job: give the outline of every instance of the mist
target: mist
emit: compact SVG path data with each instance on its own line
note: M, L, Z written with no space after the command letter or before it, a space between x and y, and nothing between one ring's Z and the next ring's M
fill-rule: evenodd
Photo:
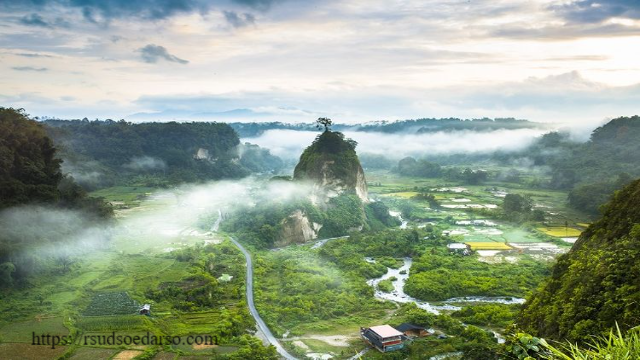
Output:
M135 171L164 170L167 166L165 162L161 159L156 158L148 156L142 156L138 157L133 157L130 162L124 165L125 168Z
M536 139L548 131L544 129L526 129L506 130L487 132L465 131L427 133L421 134L391 134L375 132L344 131L345 136L358 142L357 152L379 155L394 159L400 159L408 156L419 157L430 155L474 154L489 153L497 151L517 151L525 149ZM242 139L269 149L273 154L285 159L298 158L302 152L313 140L318 134L318 132L274 129L266 131L258 137Z
M73 259L89 252L98 250L105 249L112 235L113 228L111 223L97 223L79 211L41 206L20 206L3 210L0 214L0 227L3 231L2 240L5 244L4 249L10 251L9 258L15 264L22 264L23 268L17 267L20 272L31 272L45 265L40 261L34 261L29 259L52 260L63 266L65 270L74 261Z
M115 250L126 253L152 252L161 253L196 244L211 238L210 228L218 217L219 210L227 215L266 202L287 202L309 195L312 188L307 184L282 181L267 182L250 178L237 181L220 181L196 185L185 185L169 190L160 191L151 195L138 206L119 210L116 222L99 223L78 211L41 206L22 206L5 209L0 214L0 226L3 230L2 241L12 250L8 257L22 271L37 271L55 263L54 269L68 266L81 259L83 255L94 252Z

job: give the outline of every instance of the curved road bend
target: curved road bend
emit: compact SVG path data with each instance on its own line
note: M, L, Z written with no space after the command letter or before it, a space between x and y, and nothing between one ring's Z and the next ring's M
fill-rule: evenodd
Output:
M254 318L258 326L268 340L276 349L281 356L288 360L298 360L296 358L287 352L276 338L271 332L264 321L263 321L255 307L253 289L253 267L251 255L236 239L230 236L231 241L238 247L245 257L247 265L246 274L246 293L247 303L251 314Z

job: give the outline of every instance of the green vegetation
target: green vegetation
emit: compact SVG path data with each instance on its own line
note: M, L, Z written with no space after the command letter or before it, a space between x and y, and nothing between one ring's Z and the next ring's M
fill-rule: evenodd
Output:
M324 330L318 323L322 321L345 322L357 327L356 316L360 318L372 316L378 317L380 312L389 308L388 304L372 301L373 289L365 283L365 277L358 271L341 272L338 266L303 249L295 248L288 248L280 251L264 253L256 263L256 304L264 320L269 324L271 329L279 333L289 330L295 335L304 333L305 325L317 331Z
M397 279L394 277L388 279L380 281L377 286L379 290L385 292L390 292L394 290L393 282Z
M400 174L406 176L431 177L439 177L441 174L441 166L435 163L430 162L425 160L417 160L411 157L407 157L399 161L396 170Z
M282 161L265 150L251 144L240 144L238 137L234 130L226 124L197 122L189 123L143 123L137 124L120 121L92 121L85 120L49 120L45 122L47 133L62 150L59 156L65 161L64 170L70 173L83 187L93 190L117 185L166 186L178 183L242 177L252 172L276 171L282 167Z
M327 171L327 165L330 172L335 179L340 179L347 188L355 188L358 181L357 174L363 174L362 169L355 150L357 143L350 139L346 139L342 133L330 131L324 131L322 134L318 135L311 145L304 150L294 171L294 179L299 180L310 180L314 181L323 178L323 173Z
M615 331L611 329L608 334L595 337L586 345L581 346L570 342L562 342L553 345L543 339L535 337L525 333L514 333L507 338L506 353L512 357L518 359L572 360L582 360L613 359L630 360L640 358L640 332L637 327L632 329L626 333L622 332L618 326Z
M463 323L490 327L490 328L503 329L512 323L520 308L520 305L487 304L480 304L482 305L466 306L460 310L452 313L451 316L463 322Z
M0 228L4 230L0 234L0 288L22 285L28 281L28 277L58 264L65 272L73 262L73 254L63 248L89 226L96 226L113 216L113 209L101 199L88 197L85 191L69 178L61 176L60 161L56 157L56 149L40 124L28 118L24 111L7 108L0 108L0 211ZM39 252L40 248L58 249L57 251Z
M83 315L88 316L113 315L135 314L139 308L139 304L129 297L126 292L107 292L103 293L96 293L87 308L84 310Z
M618 193L608 205L602 218L593 224L581 235L579 240L570 252L559 257L553 269L551 277L542 288L529 299L519 317L518 324L526 331L537 336L561 341L565 339L574 342L588 342L592 335L602 334L618 323L621 329L625 330L637 325L640 314L639 300L640 268L640 206L640 180L634 182Z
M435 248L414 259L409 279L405 286L405 291L412 296L426 300L442 300L469 295L488 296L506 296L523 297L540 283L549 273L549 265L526 256L522 256L516 264L507 263L489 264L480 261L472 256L457 256L449 254L443 249Z

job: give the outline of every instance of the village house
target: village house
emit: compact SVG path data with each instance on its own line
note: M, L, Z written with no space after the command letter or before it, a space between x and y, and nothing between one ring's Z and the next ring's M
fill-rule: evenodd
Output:
M361 336L363 340L381 352L387 352L402 349L404 345L403 341L404 335L399 331L389 325L380 325L378 326L374 326L370 328L361 328Z

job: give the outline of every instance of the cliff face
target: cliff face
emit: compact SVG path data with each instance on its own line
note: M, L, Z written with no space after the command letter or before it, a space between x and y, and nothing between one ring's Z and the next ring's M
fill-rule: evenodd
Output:
M356 142L344 138L343 134L337 132L325 131L304 151L294 171L294 180L313 183L313 189L309 197L314 206L324 212L325 216L322 224L311 222L303 210L296 210L280 222L281 228L275 245L280 246L296 243L301 243L316 239L321 228L326 225L323 231L332 236L337 233L342 235L348 231L362 229L365 222L364 208L363 204L369 202L365 176L355 151Z
M606 207L602 218L590 226L580 237L569 252L559 257L552 270L551 279L527 300L516 322L522 329L534 335L560 341L585 342L592 340L591 336L606 332L617 324L623 331L637 325L640 318L640 180L636 180L616 194L614 198Z
M303 211L299 210L295 210L292 214L282 221L282 229L278 240L275 245L278 246L282 246L297 243L303 243L317 238L318 232L322 227L322 225L317 223L311 222Z
M329 199L348 192L353 192L365 203L369 202L365 175L355 151L356 142L344 138L343 134L337 132L325 131L304 151L294 171L294 180L311 181L314 185L314 202L324 207Z

